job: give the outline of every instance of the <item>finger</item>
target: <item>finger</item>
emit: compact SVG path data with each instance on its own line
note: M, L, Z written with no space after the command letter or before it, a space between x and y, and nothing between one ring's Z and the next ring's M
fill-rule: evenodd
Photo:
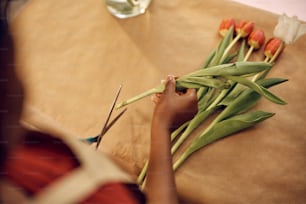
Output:
M196 89L187 89L187 90L185 94L185 95L193 97L196 95Z
M151 99L153 103L157 104L159 102L160 98L161 97L156 94L155 94L151 96Z
M158 93L154 94L157 98L161 98L162 94L163 93Z

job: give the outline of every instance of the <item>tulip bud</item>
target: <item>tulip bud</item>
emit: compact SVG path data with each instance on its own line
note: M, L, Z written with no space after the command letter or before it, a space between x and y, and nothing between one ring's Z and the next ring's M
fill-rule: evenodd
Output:
M219 34L224 37L229 29L233 26L235 26L235 22L233 18L228 18L230 19L223 19L221 23L220 22L219 30Z
M285 47L285 43L279 38L273 37L275 38L272 38L267 42L265 47L264 50L264 55L269 58L273 58L274 57L276 59L281 53ZM278 56L274 56L275 54L279 55Z
M264 44L265 40L265 36L263 31L261 30L255 30L253 31L252 31L248 38L248 42L249 46L253 47L254 49L258 49Z
M242 36L240 37L245 37L249 35L252 31L254 27L254 23L252 22L240 21L235 27L236 34Z

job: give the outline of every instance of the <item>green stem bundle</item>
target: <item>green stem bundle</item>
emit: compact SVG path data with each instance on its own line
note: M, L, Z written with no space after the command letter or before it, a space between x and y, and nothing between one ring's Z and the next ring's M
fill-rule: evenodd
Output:
M198 99L198 112L193 119L185 123L171 134L171 140L173 143L171 150L173 156L191 134L209 117L218 110L222 110L217 116L191 143L183 152L173 165L173 169L177 170L183 163L187 159L195 152L204 147L224 137L228 136L252 126L273 116L275 114L262 111L248 111L253 107L262 96L274 103L283 105L287 103L275 95L268 90L269 87L285 82L287 79L265 79L281 50L281 48L275 56L271 58L267 58L262 62L248 62L249 59L254 50L253 46L250 47L246 54L244 50L245 46L245 40L243 40L237 53L231 54L234 47L238 42L241 37L239 34L233 38L234 27L231 27L220 43L215 51L213 51L204 64L202 68L176 79L176 86L177 90L189 88L196 88ZM162 84L156 87L123 102L116 107L120 108L152 94L163 92L165 86ZM148 160L144 166L138 177L137 182L144 187L146 173L148 166ZM249 76L254 76L250 81ZM236 58L236 62L231 62Z

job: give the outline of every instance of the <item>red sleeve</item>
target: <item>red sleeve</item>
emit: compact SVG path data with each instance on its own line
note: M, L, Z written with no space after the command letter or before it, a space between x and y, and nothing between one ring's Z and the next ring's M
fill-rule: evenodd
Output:
M104 185L100 188L92 195L83 202L81 203L84 204L100 203L107 204L134 204L145 203L145 199L143 195L141 194L135 195L126 184L120 183L112 183Z
M5 170L7 178L20 187L30 196L34 195L53 182L63 176L70 171L79 166L79 162L68 147L61 140L36 132L30 132L27 136L25 141L20 145L13 149L7 161ZM131 204L142 203L134 193L125 184L119 183L111 183L101 187L95 192L81 204L92 203L114 204L119 203Z

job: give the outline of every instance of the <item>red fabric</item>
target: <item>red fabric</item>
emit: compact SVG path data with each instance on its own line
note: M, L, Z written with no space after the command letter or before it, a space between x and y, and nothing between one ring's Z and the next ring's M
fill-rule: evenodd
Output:
M83 200L82 204L96 204L100 203L107 204L136 204L140 203L131 195L131 193L125 185L121 183L110 183L112 184L107 184L98 189L96 192L84 201Z
M32 133L27 136L25 142L14 149L13 150L7 161L5 170L7 178L20 187L31 196L34 195L50 184L80 165L68 147L58 139L39 133ZM80 203L100 203L109 204L107 203L115 204L119 203L130 204L139 203L133 196L133 195L123 183L111 183L101 187L83 202Z

